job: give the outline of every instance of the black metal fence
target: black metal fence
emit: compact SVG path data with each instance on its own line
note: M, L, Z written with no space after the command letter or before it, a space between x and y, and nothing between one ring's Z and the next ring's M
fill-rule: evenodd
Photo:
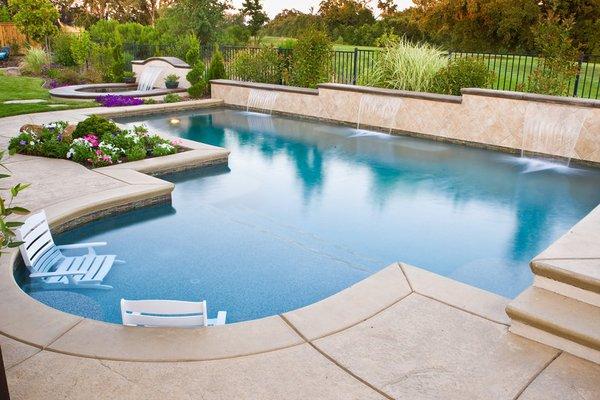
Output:
M488 68L494 72L495 77L491 88L501 90L519 91L526 85L532 72L538 67L541 58L535 55L501 54L458 52L451 52L448 57L455 58L471 57L480 60L486 64ZM600 56L593 56L581 55L577 63L577 67L578 73L570 78L568 84L568 92L569 96L585 98L598 99L600 95Z
M490 70L494 71L495 76L492 89L517 91L522 90L527 83L531 74L538 65L540 58L535 55L503 54L460 52L449 52L449 58L472 57L484 62ZM332 74L331 81L335 83L352 84L363 84L369 81L379 54L381 50L355 48L354 50L336 50L332 52ZM570 96L594 99L600 98L600 56L588 56L582 55L578 62L578 72L568 81L568 92ZM178 56L183 59L185 55L179 55L178 50L169 45L152 45L124 44L124 50L129 53L136 59L141 59L156 56ZM234 76L231 65L237 54L242 51L256 54L261 48L253 47L220 46L225 62L226 70L230 76ZM201 51L203 60L208 64L213 50L212 46L203 46ZM277 49L287 59L288 65L292 54L290 49Z

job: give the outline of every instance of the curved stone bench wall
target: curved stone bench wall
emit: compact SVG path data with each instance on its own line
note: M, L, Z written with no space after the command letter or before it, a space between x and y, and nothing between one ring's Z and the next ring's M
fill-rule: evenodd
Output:
M463 89L462 96L452 96L336 84L321 84L318 89L308 89L225 80L214 80L211 88L212 98L224 100L226 104L243 107L268 104L274 112L354 124L360 123L361 127L373 127L398 133L426 136L441 140L454 141L477 146L491 147L511 152L525 151L591 163L600 163L600 101L480 89ZM545 140L547 135L551 135L551 140ZM259 101L268 97L271 101Z

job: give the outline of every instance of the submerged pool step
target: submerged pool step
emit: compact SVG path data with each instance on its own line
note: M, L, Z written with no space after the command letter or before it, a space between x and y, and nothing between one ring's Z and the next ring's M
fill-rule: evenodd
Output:
M551 291L536 287L529 287L507 306L506 311L511 320L510 331L516 334L563 350L596 363L600 363L600 308L590 304L567 297Z

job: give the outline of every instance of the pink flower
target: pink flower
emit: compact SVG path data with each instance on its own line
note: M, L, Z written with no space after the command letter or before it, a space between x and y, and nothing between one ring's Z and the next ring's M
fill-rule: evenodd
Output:
M99 141L97 136L92 134L87 134L89 135L84 136L84 140L86 140L92 147L96 147L99 145Z
M171 141L171 145L176 146L180 146L182 143L183 142L179 139L175 139Z

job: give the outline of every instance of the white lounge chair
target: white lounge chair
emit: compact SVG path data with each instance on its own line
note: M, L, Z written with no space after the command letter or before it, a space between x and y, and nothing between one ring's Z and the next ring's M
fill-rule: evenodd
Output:
M132 326L161 327L199 327L221 325L225 325L226 315L226 311L219 311L216 319L208 319L206 301L196 302L165 300L131 300L121 299L121 312L123 325Z
M19 247L25 264L29 270L32 285L38 284L45 288L79 288L112 289L111 286L102 284L103 280L115 263L124 263L124 261L117 260L115 255L97 255L93 247L104 246L105 242L64 245L58 246L54 244L45 213L42 211L31 216L16 231L17 240L23 242ZM88 248L87 254L80 256L65 256L61 250L82 249Z

